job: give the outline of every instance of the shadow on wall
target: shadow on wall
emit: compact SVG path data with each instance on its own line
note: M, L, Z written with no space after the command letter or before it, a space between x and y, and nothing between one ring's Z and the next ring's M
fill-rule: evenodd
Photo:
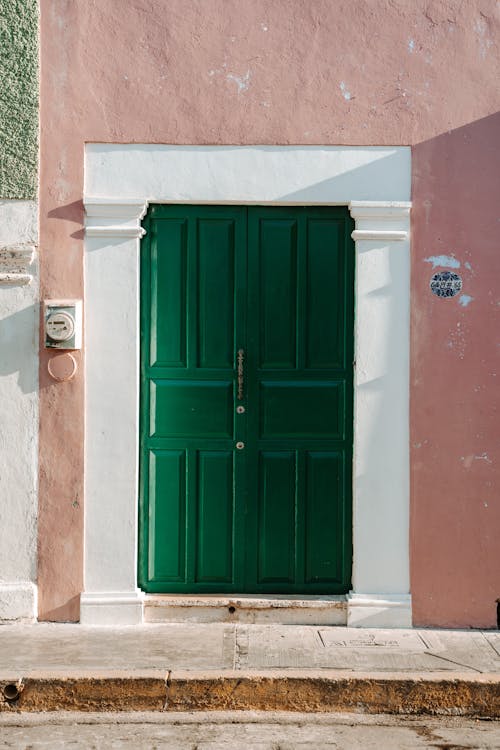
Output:
M80 228L73 232L70 236L75 239L83 240L84 236L83 222L84 218L84 205L82 200L78 200L66 205L60 206L48 212L47 216L51 219L61 219L79 225ZM64 253L64 248L61 249Z
M499 387L497 370L500 260L500 112L418 144L413 147L411 426L411 546L414 622L418 625L497 627L496 601L500 595L500 546L497 539L500 526L500 505L494 493L500 441L500 421L497 414ZM433 273L451 268L462 277L463 287L457 297L441 299L431 293L428 283Z
M279 201L285 203L289 202L306 204L324 201L325 194L332 196L328 203L335 203L344 204L352 199L364 201L377 200L397 201L402 200L401 196L409 196L410 187L406 180L406 171L404 163L407 158L403 148L399 147L391 154L383 153L388 148L384 146L384 150L376 160L339 173L328 179L303 187L298 190L279 196ZM360 192L360 174L362 175L363 188Z
M0 378L18 373L18 384L24 395L38 391L38 343L37 339L38 323L38 312L39 306L36 302L27 306L8 316L2 318L0 328Z

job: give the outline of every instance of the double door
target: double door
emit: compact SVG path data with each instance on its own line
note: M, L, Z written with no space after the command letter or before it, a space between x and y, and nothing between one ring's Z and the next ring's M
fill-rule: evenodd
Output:
M351 556L354 255L349 214L344 207L285 207L152 205L145 220L146 235L141 249L141 469L139 582L147 592L313 594L346 592L350 588Z

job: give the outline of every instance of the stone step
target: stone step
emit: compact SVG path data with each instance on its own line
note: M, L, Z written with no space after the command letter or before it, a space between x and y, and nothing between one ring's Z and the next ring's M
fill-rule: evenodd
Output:
M200 596L186 595L146 595L144 599L144 623L216 623L220 622L250 624L317 625L347 625L347 603L345 595L331 596L293 596L211 595Z

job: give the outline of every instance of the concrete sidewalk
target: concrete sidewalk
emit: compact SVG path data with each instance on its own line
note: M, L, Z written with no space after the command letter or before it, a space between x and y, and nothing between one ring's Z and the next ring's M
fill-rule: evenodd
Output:
M215 624L176 623L122 628L118 629L58 624L0 625L0 711L42 711L65 710L104 711L156 710L160 711L229 710L362 711L368 713L426 713L500 717L500 631L382 630L324 626Z

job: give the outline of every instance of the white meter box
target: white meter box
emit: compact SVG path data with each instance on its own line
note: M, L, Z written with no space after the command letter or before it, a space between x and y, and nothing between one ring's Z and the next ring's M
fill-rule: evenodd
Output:
M82 343L82 300L46 300L44 305L45 348L69 350L81 349Z

